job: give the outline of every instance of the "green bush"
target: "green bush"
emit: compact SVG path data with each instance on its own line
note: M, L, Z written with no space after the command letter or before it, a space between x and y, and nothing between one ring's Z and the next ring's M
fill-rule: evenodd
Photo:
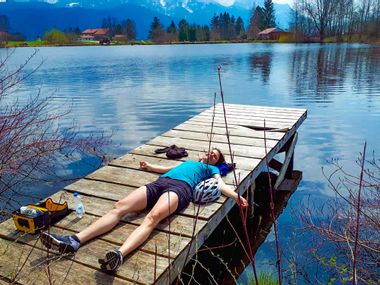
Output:
M65 33L62 32L57 29L53 28L53 29L49 31L44 33L43 39L50 44L65 43L69 42L69 40Z

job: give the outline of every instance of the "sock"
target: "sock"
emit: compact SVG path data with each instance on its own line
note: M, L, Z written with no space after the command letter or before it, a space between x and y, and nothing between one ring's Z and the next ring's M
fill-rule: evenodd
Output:
M70 242L74 249L77 250L78 250L80 246L80 242L78 238L74 235L70 236L69 235Z
M117 250L116 252L119 254L120 258L121 264L123 263L123 259L124 259L122 254L121 251Z

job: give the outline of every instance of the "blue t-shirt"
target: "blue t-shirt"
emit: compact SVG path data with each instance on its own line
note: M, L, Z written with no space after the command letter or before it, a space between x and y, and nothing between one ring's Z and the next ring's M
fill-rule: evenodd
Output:
M193 190L197 184L211 177L215 174L220 174L219 169L215 166L201 162L189 161L185 161L161 176L162 177L166 177L186 182Z

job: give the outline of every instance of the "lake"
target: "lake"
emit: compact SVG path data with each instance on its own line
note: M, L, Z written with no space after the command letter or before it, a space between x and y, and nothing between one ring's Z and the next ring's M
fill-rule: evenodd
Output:
M69 126L74 118L80 126L80 132L84 134L102 131L112 136L112 143L106 151L114 157L120 156L211 106L214 92L218 92L217 66L222 67L222 80L226 102L230 103L272 106L308 108L308 117L299 130L299 138L295 156L295 168L303 171L303 179L300 186L279 221L283 239L288 236L286 228L293 225L292 210L311 195L313 200L322 201L333 194L322 173L322 167L329 167L329 160L338 158L348 171L358 172L355 161L367 140L369 150L380 153L380 47L358 44L219 44L215 45L116 46L40 48L38 54L27 68L31 68L43 59L44 63L17 91L21 98L36 94L39 87L43 96L51 96L50 104L55 107L72 105L72 111L61 123L62 127ZM85 159L80 162L69 164L62 173L69 178L85 175L93 169ZM269 238L257 255L258 261L263 268L274 253L273 239ZM34 51L29 48L18 48L12 59L12 64L19 65ZM58 190L63 184L52 184L47 189L39 187L32 192L35 198L46 196Z

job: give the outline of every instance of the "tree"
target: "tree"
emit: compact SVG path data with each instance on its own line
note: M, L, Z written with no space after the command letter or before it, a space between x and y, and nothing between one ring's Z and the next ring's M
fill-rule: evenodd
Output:
M239 16L236 21L235 28L235 33L238 38L242 38L245 34L245 30L244 23L241 17Z
M116 18L114 18L110 16L107 16L109 17L103 19L101 27L107 29L108 29L108 33L111 38L116 34L117 22Z
M62 32L57 29L53 28L53 29L49 31L44 33L43 39L49 43L50 44L54 44L65 43L69 42L69 39L66 34Z
M235 17L226 12L222 13L221 12L218 16L214 15L211 20L211 39L216 40L232 40L236 38L236 34Z
M22 83L33 75L36 70L41 66L42 62L34 66L30 66L35 59L38 51L34 51L21 65L13 68L9 64L15 51L5 50L0 60L0 108L0 205L9 208L15 208L20 206L15 197L18 192L24 189L30 184L53 182L59 179L60 166L67 162L76 161L84 155L99 155L101 147L107 142L102 136L94 136L82 137L78 135L78 130L76 126L62 128L59 123L60 119L69 113L68 109L59 111L52 109L49 103L50 97L42 98L41 93L31 94L29 99L18 100L17 90Z
M171 23L167 29L167 37L168 41L173 42L171 41L176 41L178 38L177 32L177 28L174 22L175 21L171 21Z
M264 16L263 9L259 6L257 6L252 14L252 15L248 29L248 36L247 34L248 39L256 39L258 35L259 32L264 29Z
M189 25L188 32L189 38L187 39L191 42L193 42L197 41L197 36L196 38L197 32L196 34L198 27L194 24L190 26Z
M177 32L177 28L174 22L175 21L171 21L171 23L167 29L167 33L174 34L178 33Z
M310 252L326 273L319 277L326 279L313 283L356 284L378 284L380 273L380 217L379 213L380 197L380 168L379 161L373 152L373 156L367 159L366 144L364 150L360 155L357 161L358 170L356 174L347 172L337 160L332 162L333 168L329 174L324 173L330 187L336 195L320 207L316 208L312 206L306 205L300 210L300 217L303 224L312 231L312 240L310 244Z
M220 40L221 37L220 32L220 24L219 15L218 17L215 13L213 17L212 16L210 27L211 25L210 38L213 40Z
M154 17L150 27L149 36L149 37L152 41L159 42L163 41L164 39L164 35L165 33L163 28L158 18L156 17Z
M9 32L10 27L9 22L9 20L7 16L5 15L0 15L0 32Z
M135 40L136 38L136 27L135 22L128 18L126 22L126 32L125 30L128 40Z
M184 19L182 19L178 24L179 29L178 33L178 37L179 41L183 42L184 41L189 41L189 26L186 20Z
M210 39L210 30L208 26L206 25L204 26L197 26L196 33L196 37L198 41L209 41Z
M268 28L275 27L275 18L273 4L272 0L265 0L264 4L263 13L263 27L264 29Z
M334 10L336 6L336 2L328 0L298 0L298 6L302 13L307 17L311 18L315 27L319 34L319 38L322 42L325 37L327 28L331 25L334 15Z
M302 32L303 36L310 37L317 35L322 42L326 37L335 37L336 41L347 40L351 40L353 36L357 40L373 41L377 39L380 35L380 29L378 29L380 22L380 0L364 0L360 1L348 0L295 0L293 6L294 13L292 18L291 29L296 32L298 38Z
M79 27L77 25L73 32L77 35L81 35L81 31Z
M114 31L115 35L118 34L118 35L123 34L123 29L122 24L118 23L115 28Z
M135 22L128 18L128 19L122 21L120 25L121 31L117 34L121 34L126 36L128 40L135 40L136 38L136 33Z

